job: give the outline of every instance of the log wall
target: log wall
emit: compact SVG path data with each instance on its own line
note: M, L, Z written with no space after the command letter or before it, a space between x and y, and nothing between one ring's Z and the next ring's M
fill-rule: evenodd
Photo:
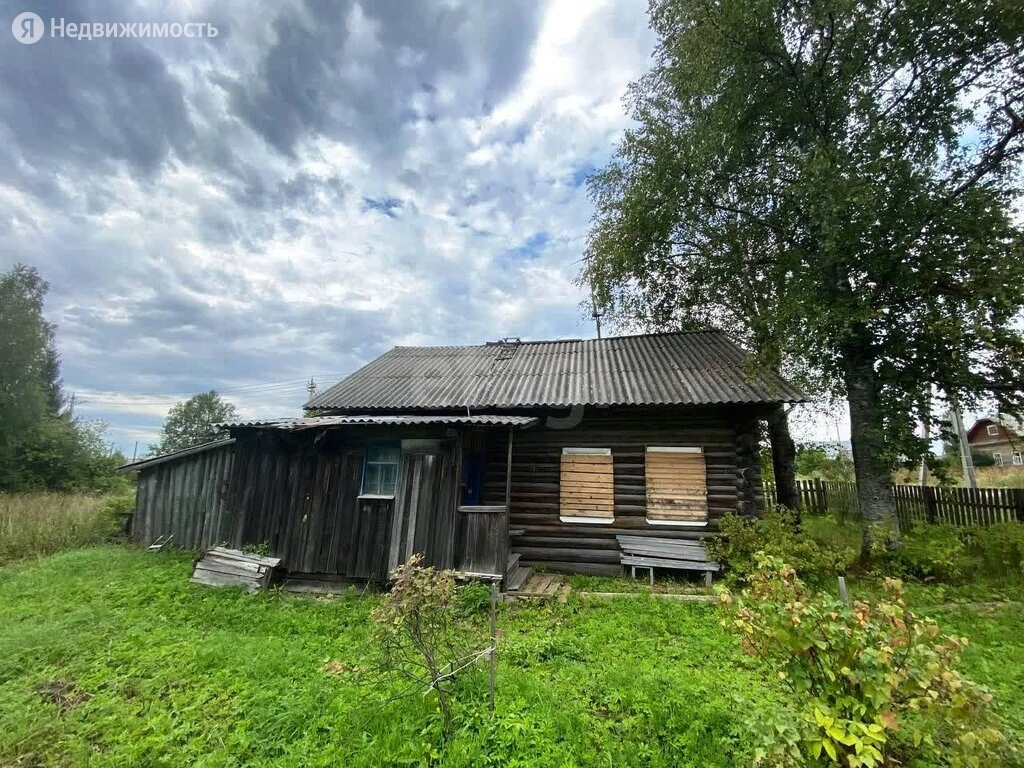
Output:
M757 419L764 416L755 408L738 406L725 408L650 408L588 409L577 425L564 430L543 426L517 433L513 442L512 493L509 525L513 533L511 550L520 554L523 562L552 570L613 574L621 572L616 534L626 533L667 538L697 539L717 532L720 518L730 512L746 515L760 514L764 507L757 434ZM708 525L703 528L651 524L646 521L645 450L649 446L700 446L704 453L707 476ZM614 465L614 518L612 523L566 523L559 520L559 473L563 447L611 448ZM486 503L495 504L504 500L505 439L495 434L488 446Z

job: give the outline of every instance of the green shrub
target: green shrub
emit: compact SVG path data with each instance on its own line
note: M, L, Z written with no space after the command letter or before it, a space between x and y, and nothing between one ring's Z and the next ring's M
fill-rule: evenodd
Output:
M902 533L898 541L876 547L872 555L879 569L889 574L929 581L940 581L948 583L959 583L968 571L966 557L966 548L962 537L963 532L954 526L942 524L916 525Z
M990 694L956 670L967 638L943 637L934 621L917 617L904 604L902 582L886 579L884 596L874 604L856 602L850 607L828 593L815 594L798 579L794 570L776 558L760 555L748 588L737 598L724 591L720 597L728 615L724 622L740 633L745 652L768 662L793 695L790 705L750 717L749 725L759 741L757 764L768 766L840 766L854 768L887 765L933 766L1010 765L1012 748L997 727Z
M377 692L391 688L397 683L407 685L407 695L434 695L441 719L440 725L444 738L451 737L453 721L452 707L458 673L469 669L481 653L471 654L465 644L466 638L460 630L457 597L458 590L453 571L441 571L422 565L422 555L414 554L396 569L391 589L372 613L374 643L377 654L369 689Z
M777 557L793 565L802 576L818 577L843 573L857 556L855 550L839 546L823 545L799 530L791 513L781 509L767 511L763 518L742 518L735 515L726 515L720 522L721 537L707 541L706 546L710 555L726 568L731 577L742 581L755 571L758 554Z
M458 613L464 617L480 616L489 610L491 595L491 586L480 582L471 582L459 587L457 593Z
M833 513L813 515L804 513L801 517L801 531L823 546L835 550L847 550L853 552L859 552L861 547L863 534L861 519L852 517L840 518L838 513Z
M966 533L967 551L975 568L988 576L999 577L1024 575L1024 525L1014 522L982 527L974 527Z

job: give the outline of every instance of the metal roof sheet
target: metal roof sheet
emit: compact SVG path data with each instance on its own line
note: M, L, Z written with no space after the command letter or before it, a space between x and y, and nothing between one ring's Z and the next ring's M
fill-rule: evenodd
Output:
M236 441L232 438L223 438L172 452L142 459L122 465L116 468L115 472L119 474L130 471L140 470L147 467L170 461L175 461L188 456L233 444Z
M288 418L231 422L218 425L229 428L264 428L290 431L348 425L404 425L463 424L525 428L540 422L538 418L529 416L479 415L460 416L456 415L416 415L353 415Z
M720 330L653 334L586 340L498 343L476 346L424 347L396 347L310 400L305 407L310 410L342 409L347 411L413 409L563 407L574 405L654 405L800 402L807 399L802 391L778 376L749 370L747 355Z

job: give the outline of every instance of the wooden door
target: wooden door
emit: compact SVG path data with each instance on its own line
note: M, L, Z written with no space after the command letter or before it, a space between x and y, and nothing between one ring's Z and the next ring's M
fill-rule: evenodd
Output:
M395 496L388 564L389 571L393 571L414 553L423 554L424 564L442 568L452 568L454 545L454 519L456 499L456 480L452 451L445 446L404 450Z

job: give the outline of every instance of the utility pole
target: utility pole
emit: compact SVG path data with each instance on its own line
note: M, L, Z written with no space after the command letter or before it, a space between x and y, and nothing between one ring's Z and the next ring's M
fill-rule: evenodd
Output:
M967 436L957 400L951 398L951 408L950 415L954 430L957 435L965 483L967 487L976 489L978 486L973 461L967 440Z
M311 377L306 387L307 391L309 395L309 399L312 399L316 394L317 390L317 386L315 382L313 377Z
M591 298L592 318L595 320L597 339L601 340L602 336L601 329L601 320L603 313L599 311L596 299L596 292L594 288L591 272L592 266L592 260L590 254L587 254L586 258L588 270L587 280L591 290Z
M930 418L931 410L930 406L926 406L924 413L922 414L921 425L921 435L922 441L925 445L925 451L922 455L919 471L918 485L922 487L927 485L928 475L928 467L926 459L928 451L927 445L929 434L929 430L928 423ZM932 390L929 386L929 401L931 400L932 394Z
M928 466L924 455L922 455L919 471L918 485L923 486L927 485L928 475ZM926 421L923 420L921 427L921 436L922 440L927 441L928 437L928 427Z

